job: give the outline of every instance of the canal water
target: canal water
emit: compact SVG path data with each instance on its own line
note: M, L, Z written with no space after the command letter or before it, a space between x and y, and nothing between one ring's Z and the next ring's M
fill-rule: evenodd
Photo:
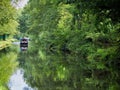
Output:
M24 78L24 70L19 68L15 71L15 74L14 72L10 78L8 85L9 89L12 90L34 90L29 86L28 85L25 81Z
M80 55L60 52L56 52L46 51L39 48L36 47L38 46L33 46L29 47L27 51L20 51L19 44L19 42L15 42L13 45L13 46L6 50L1 51L0 54L0 90L7 90L3 88L8 88L8 90L10 90L118 90L113 88L115 87L109 88L112 83L112 79L110 79L108 74L104 75L101 74L99 77L97 77L98 73L91 73L94 71L89 69L88 62L83 59L85 58L82 59ZM7 87L6 85L7 82Z
M11 75L9 80L8 85L9 90L35 90L27 84L25 79L24 76L24 69L18 65L15 70L13 74ZM20 42L13 42L13 46L17 47L15 48L19 50L16 51L19 52L17 55L21 56L19 55L21 51L22 52L20 49ZM18 62L20 63L19 60ZM24 53L24 52L23 51L23 53ZM17 58L18 60L18 57Z

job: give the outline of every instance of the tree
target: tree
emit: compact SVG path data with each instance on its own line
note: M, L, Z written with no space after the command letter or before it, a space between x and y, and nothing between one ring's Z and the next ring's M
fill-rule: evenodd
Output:
M74 69L78 70L78 74L74 76L74 78L76 82L72 85L76 88L88 89L91 88L91 90L101 90L101 88L106 90L108 89L117 90L118 87L119 89L119 71L118 67L119 69L119 39L120 41L119 32L119 20L120 20L118 16L120 12L119 13L118 7L119 7L117 3L120 1L116 0L109 0L111 1L97 0L99 1L93 0L88 1L84 0L61 0L56 1L52 0L44 0L40 1L36 0L30 0L28 4L24 10L25 14L23 14L29 16L27 20L24 22L27 22L28 27L26 32L30 34L32 36L34 45L37 49L34 48L34 52L35 50L39 57L40 55L41 49L43 49L47 51L52 51L56 53L58 52L62 52L65 54L69 52L73 55L80 57L76 59L75 58L74 66L73 64ZM68 68L66 67L70 65L65 63L60 63L55 67L57 71L58 77L56 74L56 78L52 77L53 83L55 79L61 82L66 82L65 78L64 77L68 77L67 79L71 80L72 76L69 76L68 74L64 75L72 68ZM48 78L52 79L48 75L52 75L50 70L49 74L43 73L43 78L45 74ZM43 66L45 62L50 62L46 60L42 62ZM44 65L42 70L46 69ZM38 62L43 60L36 59L38 60ZM81 83L77 84L77 82L78 81ZM71 62L72 62L72 58L69 62ZM80 75L83 78L79 78ZM116 31L118 32L116 35ZM73 73L75 72L72 72L69 74ZM37 80L35 77L35 81ZM41 63L40 66L42 66ZM44 80L46 80L45 77ZM113 4L113 9L112 7ZM56 80L55 83L57 82Z
M16 15L16 9L11 5L11 1L9 0L1 0L0 3L0 33L3 34L15 34L16 33L16 29L18 24L16 20L17 16L16 18L17 13Z

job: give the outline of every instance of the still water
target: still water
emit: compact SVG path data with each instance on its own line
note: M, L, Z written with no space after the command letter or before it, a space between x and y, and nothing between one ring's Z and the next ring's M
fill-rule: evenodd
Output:
M36 47L28 47L30 48L26 51L21 51L14 46L9 51L3 52L3 54L0 53L1 57L0 58L0 78L0 87L1 85L0 90L6 90L8 89L1 89L2 88L9 88L8 90L118 90L111 86L117 85L115 81L114 83L114 80L109 77L111 77L110 73L103 70L89 69L93 67L94 66L90 66L90 64L83 58L81 58L80 54L72 54L56 52L52 52L43 50ZM6 87L6 82L8 82ZM103 72L102 75L100 72ZM18 43L17 43L18 45L20 44Z
M10 78L8 85L9 89L12 90L33 90L29 85L28 87L28 83L27 85L24 79L24 70L19 68L19 69L16 70L14 74L13 72L13 74Z
M18 68L17 66L15 71L12 75L9 80L8 85L9 90L35 90L31 88L26 82L24 76L24 69L23 68L18 66ZM20 49L16 52L21 52L20 48L19 48L20 46L20 42L13 42L13 44L16 48L17 49ZM19 53L18 54L19 56ZM17 59L18 59L18 58L17 57Z

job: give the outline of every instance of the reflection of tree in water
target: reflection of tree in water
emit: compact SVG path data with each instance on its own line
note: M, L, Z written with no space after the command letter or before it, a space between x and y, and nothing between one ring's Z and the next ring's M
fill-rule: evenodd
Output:
M24 87L23 90L29 90L29 88L28 87Z
M10 77L16 69L17 65L18 67L18 62L16 61L17 57L16 51L15 53L14 51L9 49L9 48L5 49L4 49L0 51L0 90L8 90L9 86L7 85Z
M26 80L32 87L37 88L38 88L38 90L76 90L106 90L112 82L112 81L110 78L111 74L110 74L109 70L95 69L95 65L91 66L90 66L88 61L85 61L85 59L82 59L80 54L78 55L73 55L62 53L58 53L44 52L40 50L36 49L34 52L30 51L30 50L26 52L21 52L19 59L20 63L20 66L24 68L25 72L24 76L26 79Z

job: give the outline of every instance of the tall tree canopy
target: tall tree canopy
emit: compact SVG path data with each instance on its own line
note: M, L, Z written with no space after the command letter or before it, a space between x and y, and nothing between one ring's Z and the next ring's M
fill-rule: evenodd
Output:
M94 88L90 89L93 90L101 90L101 87L103 87L107 90L118 90L120 87L119 85L120 81L120 54L120 22L119 24L120 18L119 19L120 12L118 3L120 3L120 1L118 0L111 0L107 1L103 0L50 0L29 0L29 1L28 5L24 8L23 15L20 19L21 24L21 26L20 31L24 32L23 26L25 29L27 25L27 31L24 31L29 34L33 40L33 45L38 48L36 48L36 53L39 55L41 47L44 50L49 50L53 51L58 52L60 51L77 55L80 57L78 61L75 62L75 68L81 72L76 75L75 81L76 79L76 83L72 83L72 85L76 88L82 88L83 90L87 90L89 85ZM67 80L63 76L67 73L62 73L61 69L62 70L68 72L66 71L70 69L65 68L63 63L58 65L57 69L60 74L58 75L57 79L52 78L53 82L61 81L65 81ZM81 81L81 86L77 85L77 80ZM81 78L79 77L80 73L85 76ZM51 72L48 76L49 77L51 81L50 75L52 75ZM61 73L63 77L59 76ZM70 75L72 76L73 71ZM31 71L31 73L35 73L33 72ZM45 75L47 76L48 73ZM22 23L23 21L24 25ZM70 76L69 79L71 79ZM110 79L105 79L108 78Z
M0 0L0 34L15 34L16 33L16 29L18 25L17 20L16 22L17 14L16 9L12 6L11 1L12 0Z

